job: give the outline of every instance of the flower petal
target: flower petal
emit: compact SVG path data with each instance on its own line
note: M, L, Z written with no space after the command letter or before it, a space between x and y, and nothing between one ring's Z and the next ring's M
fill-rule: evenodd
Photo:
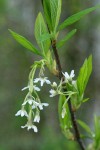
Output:
M38 83L36 82L40 81L40 78L36 78L35 80L34 78L34 83Z
M29 88L29 86L22 88L22 92L23 91Z
M50 81L46 79L45 81L47 84L51 84L51 82Z
M33 128L34 132L38 132L38 130L36 126L34 125L32 125L32 130Z
M64 74L63 72L64 77L67 79L69 79L69 75L66 71Z
M42 103L43 106L49 106L49 104L47 103Z
M23 128L27 127L27 123L25 126L21 126L21 128Z
M73 78L75 76L74 71L73 69L70 74L70 77Z
M43 105L40 103L38 106L40 110L43 110Z
M39 88L35 86L34 85L34 90L39 91L40 91L40 88Z
M19 116L21 114L21 110L19 110L15 115L15 116Z

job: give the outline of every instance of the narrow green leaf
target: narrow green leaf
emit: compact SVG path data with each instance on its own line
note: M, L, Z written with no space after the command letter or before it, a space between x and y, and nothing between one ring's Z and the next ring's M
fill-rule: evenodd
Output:
M45 41L41 41L41 35L42 37L45 33L46 37L45 38L47 37L48 33L47 27L44 21L43 17L41 13L39 13L36 19L35 26L35 37L38 44L42 51L43 55L47 54L48 51L50 46L50 39L47 38Z
M84 85L84 89L85 89L88 82L90 76L92 72L92 55L90 55L87 61L87 67L88 67L87 71L87 75Z
M79 75L77 79L77 84L80 95L82 95L84 91L84 85L87 75L87 58L84 62L84 63L80 70Z
M58 4L57 2L58 6L57 4L57 11L56 9L57 13L56 11L56 17L55 15L53 19L54 20L56 21L54 22L55 24L55 26L54 30L55 32L58 25L60 18L61 12L62 0L57 0ZM55 16L56 18L56 20L55 20ZM54 1L55 3L55 0ZM56 6L56 3L55 4ZM54 7L54 9L55 9L55 8ZM52 13L52 15L53 15L53 14Z
M33 46L34 45L30 42L24 37L20 35L9 29L9 30L11 34L17 42L18 42L24 47L36 54L39 55L43 55Z
M77 79L77 84L80 96L83 95L87 84L92 71L92 55L90 55L88 59L86 59L83 65L80 70L79 75Z
M67 41L76 33L77 29L75 29L73 30L66 35L61 41L57 43L57 48L59 48L63 46L66 42Z
M47 23L50 31L54 31L53 30L51 19L51 9L50 0L43 0L43 3L44 13L46 20Z
M55 32L59 22L61 11L62 0L43 0L44 12L45 17L49 28L50 32Z
M82 128L88 133L91 135L93 134L89 126L84 122L80 120L77 120L77 121Z
M81 19L82 17L91 12L97 9L98 8L100 8L100 5L97 5L97 6L86 9L75 14L69 17L59 26L58 30L61 30L74 23Z

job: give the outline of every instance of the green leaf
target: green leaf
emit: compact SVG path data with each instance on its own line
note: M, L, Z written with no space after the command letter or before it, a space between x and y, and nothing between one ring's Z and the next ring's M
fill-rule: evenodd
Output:
M95 138L100 140L100 117L95 116L94 120L95 122Z
M95 116L94 121L95 130L94 133L95 137L94 135L95 146L95 149L99 149L98 150L100 149L100 117Z
M46 37L44 38L46 38L48 34L48 30L43 18L42 14L40 13L39 13L36 19L35 26L35 37L38 44L42 51L43 55L47 54L48 51L50 46L50 39L47 38L45 41L41 41L41 35L42 37L45 33Z
M49 39L49 40L55 35L53 34L46 33L42 35L41 35L39 39L40 42L43 42Z
M43 56L42 55L36 48L35 48L31 42L30 42L24 37L16 33L9 29L9 30L11 34L17 42L18 42L24 47L36 54L39 55Z
M93 135L93 134L89 126L84 122L80 120L77 120L77 121L82 128L88 133L91 135Z
M63 95L60 95L59 100L58 107L59 117L61 128L64 130L70 128L71 128L72 125L71 124L70 112L69 111L68 105L66 102L66 114L64 118L63 119L61 113L62 115L62 108L64 103L66 99L67 98Z
M57 48L59 48L63 46L66 42L67 41L76 33L77 29L75 29L73 30L66 35L61 41L57 43Z
M90 55L87 61L87 75L84 85L84 89L85 89L90 76L92 72L92 55Z
M61 30L74 23L81 19L82 17L91 12L97 9L98 8L100 8L100 5L97 5L97 6L86 9L75 14L69 17L59 26L58 30Z
M79 75L77 79L77 85L80 97L82 95L83 95L87 84L92 71L92 55L90 55L88 59L86 59L83 65L80 70Z
M55 32L59 22L61 11L62 0L43 0L44 16L45 14L46 21L48 25L50 32Z
M83 103L88 101L89 99L90 98L86 98L82 100L83 102Z

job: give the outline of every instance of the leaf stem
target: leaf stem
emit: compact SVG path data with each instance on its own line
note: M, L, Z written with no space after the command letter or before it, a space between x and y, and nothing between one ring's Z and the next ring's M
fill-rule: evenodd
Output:
M72 106L70 98L68 101L68 105L70 112L72 122L75 134L75 138L79 145L81 149L81 150L85 150L83 143L81 140L80 134L77 124L75 113L73 111ZM60 80L64 80L64 77L62 73L62 69L59 57L57 48L56 47L56 40L53 40L52 43L52 47L55 57L58 68L59 74L58 76ZM64 88L64 92L65 92L68 90ZM67 96L66 97L67 99Z

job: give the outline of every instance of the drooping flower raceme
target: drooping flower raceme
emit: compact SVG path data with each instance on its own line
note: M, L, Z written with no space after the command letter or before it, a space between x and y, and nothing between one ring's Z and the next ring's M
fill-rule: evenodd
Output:
M18 111L15 115L16 116L26 117L27 119L27 123L23 126L20 127L23 128L27 128L27 130L33 129L35 131L33 132L38 132L38 130L36 126L34 124L35 122L39 123L40 121L40 110L43 110L43 107L46 107L50 104L46 103L42 103L37 92L39 92L41 89L35 85L33 84L39 82L40 82L40 85L43 86L45 82L46 83L49 84L51 83L48 79L47 77L43 77L43 71L42 73L42 77L34 79L35 69L36 71L36 66L34 66L31 71L29 75L29 79L28 86L25 87L21 90L23 91L27 89L28 89L28 92L22 104L22 109ZM29 110L28 108L29 106Z

